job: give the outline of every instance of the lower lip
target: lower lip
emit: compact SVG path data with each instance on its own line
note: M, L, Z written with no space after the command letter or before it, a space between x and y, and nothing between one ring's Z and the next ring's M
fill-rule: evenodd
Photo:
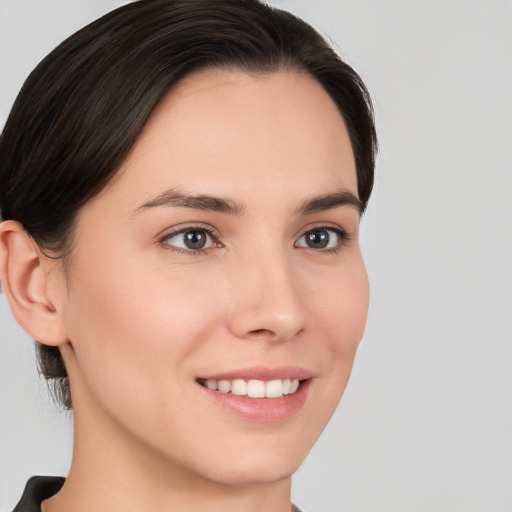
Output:
M252 398L211 390L204 386L198 384L205 393L220 406L229 410L237 416L247 420L264 422L279 421L290 417L296 413L301 409L305 402L312 379L302 381L298 389L295 393L277 398Z

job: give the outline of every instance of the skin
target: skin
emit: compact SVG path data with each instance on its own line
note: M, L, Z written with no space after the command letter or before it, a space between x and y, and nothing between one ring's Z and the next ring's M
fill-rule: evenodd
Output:
M210 71L189 77L170 93L158 107L114 180L79 212L73 251L67 276L60 262L49 261L31 244L40 264L31 267L26 293L52 323L43 334L31 314L13 308L18 319L35 338L60 347L70 376L74 408L75 445L71 470L62 491L42 504L45 512L76 511L255 511L290 512L290 479L329 420L344 391L365 326L369 295L367 277L358 242L359 209L351 203L311 212L298 211L305 201L341 190L358 197L355 164L346 127L334 103L318 83L298 73L276 73L255 78L240 72ZM298 365L312 373L305 403L296 413L280 421L252 421L236 415L209 398L197 381L198 377L256 365L268 367ZM154 199L171 190L187 195L210 195L238 203L238 213L156 204ZM2 225L3 282L13 281L7 268L18 268L8 253L23 245L30 252L24 233L13 222ZM207 227L215 233L203 250L191 251L183 246L183 237L172 234L185 227L198 230ZM333 247L325 249L306 246L304 233L324 227ZM6 292L13 303L15 292L8 283ZM346 232L345 240L335 230Z

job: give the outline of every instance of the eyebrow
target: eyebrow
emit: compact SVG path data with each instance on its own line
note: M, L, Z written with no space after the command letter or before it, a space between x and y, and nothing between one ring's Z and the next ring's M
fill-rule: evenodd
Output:
M133 211L132 215L136 214L141 211L157 207L174 207L195 209L212 212L216 212L240 216L244 213L244 205L233 200L213 196L204 194L198 195L193 195L185 194L174 189L170 189L160 194L154 198L142 204Z
M364 208L363 204L357 196L348 190L335 191L337 192L315 197L306 200L298 207L297 212L302 215L305 215L328 210L344 206L348 206L354 208L362 215Z
M191 195L180 192L174 189L170 189L137 207L131 214L134 215L142 211L158 207L172 207L196 209L204 211L221 213L239 216L243 215L245 208L243 204L233 200L204 194L198 195ZM307 199L296 208L296 213L300 215L305 215L337 208L344 206L352 207L362 214L363 210L363 205L359 198L347 189L328 194Z

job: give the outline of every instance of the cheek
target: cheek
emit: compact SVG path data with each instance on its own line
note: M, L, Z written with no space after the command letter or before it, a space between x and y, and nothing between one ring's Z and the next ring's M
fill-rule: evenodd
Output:
M138 395L148 397L152 400L165 400L165 390L172 381L178 382L181 373L189 371L190 355L199 349L215 324L219 322L219 304L205 293L205 283L196 279L184 272L174 274L168 269L161 269L147 262L133 261L121 257L98 260L95 266L92 254L86 266L95 267L94 271L86 272L86 268L78 262L75 271L78 276L89 275L79 280L80 286L71 288L68 319L70 337L82 375L88 386L97 394L106 389L117 400L123 400L127 387L132 391L131 401Z
M332 279L324 294L317 294L315 298L317 304L315 317L318 334L322 336L324 352L319 365L321 378L318 388L319 395L318 402L322 404L323 412L318 414L321 429L323 429L337 406L346 388L352 369L357 349L364 333L368 311L369 293L369 287L367 275L362 259L349 266L345 266L336 279Z
M369 287L365 268L362 261L344 266L337 275L332 275L330 280L324 280L325 286L322 290L310 293L312 300L310 304L313 324L312 329L313 338L309 347L311 358L317 362L318 376L315 386L316 394L306 432L312 444L326 425L338 405L348 383L357 349L364 333L368 309Z
M331 279L330 283L323 294L316 294L317 307L316 307L319 329L324 331L329 349L337 361L351 362L364 333L367 318L369 299L369 285L366 270L362 261L344 269L340 274L338 279Z

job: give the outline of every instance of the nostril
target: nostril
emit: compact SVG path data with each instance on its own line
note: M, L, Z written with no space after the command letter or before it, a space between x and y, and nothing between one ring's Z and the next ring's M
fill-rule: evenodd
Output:
M251 334L258 335L266 334L271 332L271 331L264 329L258 329L251 331Z

